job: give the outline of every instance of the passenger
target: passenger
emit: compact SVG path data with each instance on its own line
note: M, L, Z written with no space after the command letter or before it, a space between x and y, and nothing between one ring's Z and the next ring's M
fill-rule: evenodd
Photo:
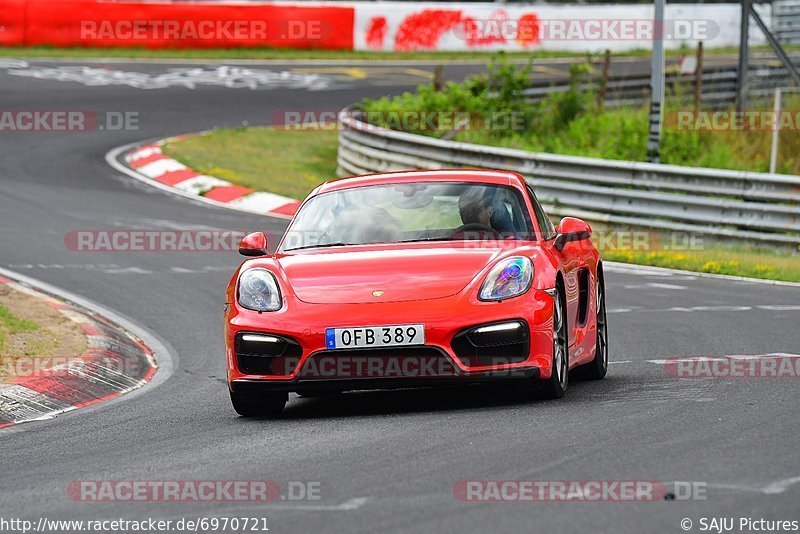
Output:
M491 220L494 210L488 197L482 188L470 188L460 196L458 204L460 216L463 224L468 225L478 224L487 227L492 228Z

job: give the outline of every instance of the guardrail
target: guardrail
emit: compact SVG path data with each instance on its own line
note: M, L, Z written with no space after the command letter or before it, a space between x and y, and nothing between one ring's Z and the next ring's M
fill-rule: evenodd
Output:
M772 29L778 40L783 44L800 44L800 0L773 0L772 11Z
M800 245L800 176L709 169L538 153L445 140L381 128L362 121L360 112L351 107L341 111L338 157L338 175L343 176L400 170L472 167L512 170L523 175L533 187L551 214L579 216L592 221L621 225L701 234L767 244Z
M714 109L731 107L735 104L738 73L737 67L719 67L711 66L703 69L701 82L701 101L703 106ZM605 107L633 106L641 105L649 101L651 79L648 72L643 74L611 77L607 81ZM785 67L757 63L750 66L748 74L748 93L751 98L772 98L775 87L784 87L794 84ZM665 82L666 93L669 97L684 104L691 104L694 97L693 86L697 75L667 72ZM522 93L531 101L538 101L555 92L563 92L569 89L568 82L561 81L554 83L540 83L534 82L533 86ZM599 82L588 82L581 85L587 91ZM797 64L799 58L795 56L791 59Z

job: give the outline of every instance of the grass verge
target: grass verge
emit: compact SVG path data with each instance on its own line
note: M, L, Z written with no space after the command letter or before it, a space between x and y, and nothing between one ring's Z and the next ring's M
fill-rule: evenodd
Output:
M313 130L292 132L262 127L250 128L219 129L208 135L194 136L163 146L164 152L199 172L249 187L256 190L267 191L289 197L302 199L318 184L336 177L337 132Z
M35 322L17 317L5 306L0 305L0 350L4 349L10 337L21 333L32 332L38 329L39 325Z
M196 170L256 189L301 199L318 184L336 177L337 131L288 131L265 128L219 129L207 135L190 137L163 147L166 153ZM601 239L596 242L606 260L702 272L800 282L800 256L765 250L752 250L705 243L699 250L674 251L631 250L604 245ZM668 238L655 241L668 243Z
M632 161L647 161L647 137L650 110L646 105L605 109L597 100L597 83L590 75L590 63L573 63L570 68L569 88L562 92L551 92L538 102L530 102L524 93L530 84L530 66L520 68L499 55L497 60L490 62L488 72L471 76L460 82L448 82L439 91L430 84L420 85L416 90L377 99L365 99L361 105L368 114L368 120L376 125L439 138L445 131L454 129L451 123L436 124L437 117L447 120L457 112L469 118L452 137L457 141L551 153ZM769 170L772 129L766 119L754 120L767 115L772 106L769 101L752 102L747 120L736 121L730 110L714 113L709 110L695 110L682 98L693 90L684 83L671 89L666 101L660 155L661 163L736 170L765 172ZM800 138L793 117L800 104L800 96L788 95L784 98L777 166L777 173L800 174ZM407 125L398 120L408 110L429 114L434 120Z
M169 49L120 48L60 47L36 46L38 47L0 47L0 56L26 58L122 58L145 59L188 59L192 60L211 59L236 60L420 60L487 60L494 56L497 52L479 51L449 52L419 51L415 52L390 52L300 49L285 49L261 47L243 48ZM576 52L541 51L532 52L508 52L507 57L514 59L575 57ZM626 56L641 57L647 56L650 52L643 50L638 50L625 53Z
M130 58L134 59L243 60L430 60L487 60L495 56L497 52L479 51L449 52L420 51L416 52L391 52L318 50L310 49L283 49L262 47L214 49L150 49L138 47L112 48L32 46L34 47L0 47L0 57L31 58ZM586 54L567 51L530 51L526 52L506 52L508 58L521 60L536 59L586 57ZM728 55L737 53L739 49L728 47L706 49L705 54L710 55ZM613 57L649 57L651 51L643 49L628 51ZM693 50L687 49L667 49L666 56L676 57L692 54ZM750 47L752 52L767 51L766 47ZM800 46L789 46L786 50L793 51L800 50Z
M86 338L79 325L57 310L48 305L43 299L15 290L4 284L0 284L0 383L29 373L36 366L44 366L47 360L53 358L61 359L80 354L86 349Z
M627 249L600 249L605 260L707 273L796 282L800 282L800 257L763 250L751 250L711 245L700 250L674 251L643 251Z

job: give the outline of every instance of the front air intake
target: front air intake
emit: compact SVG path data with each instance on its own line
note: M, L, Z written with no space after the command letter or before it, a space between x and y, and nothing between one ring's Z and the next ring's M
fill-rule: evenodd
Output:
M526 320L512 320L501 322L475 326L461 332L454 337L451 346L457 357L468 367L517 363L524 361L529 357L529 330Z
M292 339L287 337L269 334L240 332L235 338L235 351L239 370L246 374L269 375L289 375L297 365L302 355L302 349L298 343Z

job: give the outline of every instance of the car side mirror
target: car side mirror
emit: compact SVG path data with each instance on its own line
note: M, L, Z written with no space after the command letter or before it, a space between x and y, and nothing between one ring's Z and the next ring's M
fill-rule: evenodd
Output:
M563 250L566 245L570 242L585 240L591 238L591 228L589 224L580 219L572 217L564 217L556 228L557 234L554 244L554 246L559 252Z
M240 241L238 248L239 255L247 256L260 256L267 255L267 238L263 232L255 232L247 235Z

